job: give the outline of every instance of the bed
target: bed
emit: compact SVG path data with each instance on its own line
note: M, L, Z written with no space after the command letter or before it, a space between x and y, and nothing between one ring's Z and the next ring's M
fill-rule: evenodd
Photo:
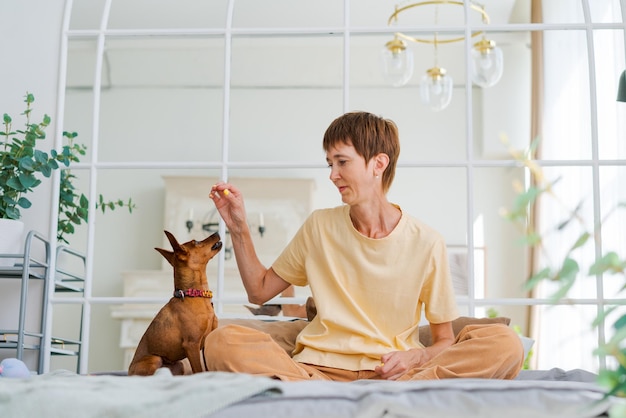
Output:
M168 369L159 369L155 375L148 377L126 376L124 372L109 372L85 375L59 370L25 379L0 379L0 415L10 417L172 417L239 418L244 417L309 418L356 417L362 418L457 417L605 417L616 400L605 396L605 392L596 382L596 375L583 370L555 370L523 370L515 380L464 379L406 382L382 381L361 381L346 383L321 381L285 382L244 374L209 372L183 376L172 376ZM288 349L298 331L307 321L222 320L222 323L239 322L268 331L279 343ZM466 322L487 321L503 322L506 318L486 319L460 318L453 324L456 332ZM420 332L420 338L427 338L428 330L426 326Z

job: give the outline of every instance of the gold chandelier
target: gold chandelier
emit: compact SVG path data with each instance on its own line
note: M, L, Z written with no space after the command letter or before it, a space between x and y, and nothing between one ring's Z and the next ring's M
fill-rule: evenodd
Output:
M452 38L440 39L436 32L432 38L421 38L409 36L400 32L395 32L393 40L386 43L382 51L382 64L384 77L390 84L397 87L405 85L411 78L413 74L413 52L407 48L407 42L432 44L434 48L434 66L426 71L420 82L420 91L421 101L433 110L438 111L447 107L452 99L453 80L446 70L438 65L438 45L451 43L465 40L465 36ZM493 40L486 39L483 31L476 31L471 34L472 38L482 35L482 39L474 44L471 52L472 82L481 87L489 87L494 85L500 80L503 70L503 56L502 51ZM412 8L429 5L435 6L435 25L438 24L439 6L448 5L464 6L464 1L442 0L431 0L408 4L401 7L396 6L394 12L388 19L388 25L398 22L398 18L401 13ZM473 1L469 0L469 8L480 14L483 23L489 24L489 17L483 6Z

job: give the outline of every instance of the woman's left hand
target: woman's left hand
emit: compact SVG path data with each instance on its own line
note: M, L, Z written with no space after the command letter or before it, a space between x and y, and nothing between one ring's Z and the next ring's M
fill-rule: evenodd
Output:
M396 351L385 354L381 358L381 364L375 368L375 372L380 375L381 378L389 380L396 380L410 370L418 367L428 361L428 357L426 350L422 348L405 351Z
M433 344L425 348L415 348L405 351L396 351L385 354L381 357L381 365L375 368L375 372L379 374L381 378L389 380L395 380L399 378L410 370L424 365L442 351L453 344L455 338L451 322L436 324L430 324L430 329L433 340Z

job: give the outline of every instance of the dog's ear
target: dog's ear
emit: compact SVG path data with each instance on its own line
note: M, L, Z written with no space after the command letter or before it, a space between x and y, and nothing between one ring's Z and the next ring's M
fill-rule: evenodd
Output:
M170 265L174 266L174 260L175 254L173 251L169 251L164 249L159 248L155 248L170 264Z
M168 239L174 251L175 252L179 251L183 251L186 252L186 250L181 246L173 235L168 231L164 231L164 232Z

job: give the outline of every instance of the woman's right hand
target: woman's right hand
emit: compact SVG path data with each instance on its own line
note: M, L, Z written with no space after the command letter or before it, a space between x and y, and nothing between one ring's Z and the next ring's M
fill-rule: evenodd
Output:
M241 232L243 228L247 227L246 214L243 197L240 191L230 183L219 182L212 186L209 196L213 201L217 210L231 233L237 233Z

